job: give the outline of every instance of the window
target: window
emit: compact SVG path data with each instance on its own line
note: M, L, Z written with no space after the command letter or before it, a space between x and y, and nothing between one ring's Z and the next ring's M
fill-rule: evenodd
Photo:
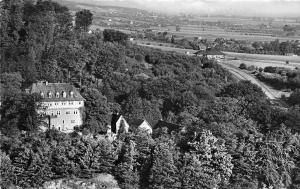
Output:
M66 105L65 101L64 103L63 101L62 105Z
M56 92L56 98L59 98L59 92Z
M57 115L60 115L62 113L59 111L57 111Z
M71 120L71 123L75 123L75 120Z
M73 102L69 102L69 105L73 105Z
M74 96L74 92L72 91L70 91L70 97L73 98Z
M76 110L75 109L74 114L78 114L78 111Z
M80 100L78 104L79 104L80 106L81 102Z
M70 111L66 111L66 114L70 114Z
M55 103L55 105L58 105L60 103Z

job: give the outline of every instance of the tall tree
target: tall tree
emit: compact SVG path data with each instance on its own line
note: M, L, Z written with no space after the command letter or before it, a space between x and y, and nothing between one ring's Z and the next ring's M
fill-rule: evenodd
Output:
M89 27L92 23L93 19L93 15L90 10L87 10L86 9L76 12L75 17L76 15L75 22L75 29L77 30L86 31L84 32L88 31Z
M156 189L161 189L165 188L167 189L176 188L180 186L178 175L178 170L176 166L176 161L178 153L178 152L175 148L175 146L174 141L166 136L162 136L161 138L157 139L156 144L154 151L153 158L153 165L150 171L150 187Z
M131 140L129 136L126 136L126 137L121 147L121 150L117 161L117 165L116 165L114 170L114 174L117 178L119 182L120 187L123 189L131 188L134 189L138 189L139 187L139 174L137 168L137 164L136 160L137 152L135 148L136 145L134 141Z

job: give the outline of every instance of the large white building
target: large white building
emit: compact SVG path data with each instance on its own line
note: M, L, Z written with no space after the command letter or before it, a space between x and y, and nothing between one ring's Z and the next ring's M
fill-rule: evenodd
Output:
M76 88L71 85L67 83L57 83L39 82L33 84L28 91L30 93L37 93L41 95L42 99L42 105L44 108L41 113L46 114L45 122L48 127L57 129L63 132L72 132L75 126L79 126L82 125L82 113L84 106L84 99Z

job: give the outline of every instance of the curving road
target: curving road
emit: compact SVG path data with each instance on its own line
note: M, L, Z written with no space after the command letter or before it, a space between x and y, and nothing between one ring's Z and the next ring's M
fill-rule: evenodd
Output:
M223 62L219 64L233 74L236 79L241 80L248 80L252 82L254 84L258 85L263 91L269 99L273 100L281 97L282 93L281 91L273 89L265 84L261 82L251 75L243 71L236 67L225 63Z

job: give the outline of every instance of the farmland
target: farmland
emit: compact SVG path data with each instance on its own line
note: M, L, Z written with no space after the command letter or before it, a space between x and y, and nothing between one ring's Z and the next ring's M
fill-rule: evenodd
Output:
M237 67L242 63L244 63L248 66L262 67L263 68L269 66L275 66L284 67L292 69L295 69L295 67L299 67L300 69L300 57L298 56L286 56L272 55L254 54L240 53L228 52L224 52L226 55L226 62L227 62ZM156 48L166 51L175 51L180 53L184 53L188 52L192 53L196 52L196 50L177 48L170 46L170 44L166 43L159 43L151 42L150 44L145 42L139 41L135 42L140 45ZM289 64L286 64L286 61L289 61Z
M129 34L149 29L155 32L169 32L167 34L179 36L189 39L196 37L213 41L218 38L241 40L249 42L254 42L273 41L279 38L279 41L298 40L300 35L300 25L299 20L292 18L261 18L225 16L200 16L196 15L182 16L177 16L151 12L134 8L127 8L123 7L92 5L85 3L80 3L71 5L73 12L82 9L88 9L92 11L94 15L92 30L98 28L102 30L106 28L117 29ZM296 29L296 31L292 34L283 31L283 26L288 25ZM180 30L176 30L176 26L180 26Z
M241 53L223 52L226 54L227 58L226 57L226 62L237 67L242 63L246 64L248 66L262 67L263 68L268 66L283 67L287 68L294 69L297 67L300 68L300 57L298 56L287 56L269 55L251 54ZM289 64L286 64L286 61L289 61Z
M279 41L296 40L300 38L298 37L293 37L281 36L273 34L274 33L278 32L279 31L275 31L269 30L269 32L266 31L265 33L253 31L252 32L249 28L249 31L245 30L234 30L224 29L216 26L198 25L182 25L180 31L176 31L175 26L161 27L154 27L150 28L156 31L166 31L172 34L180 36L191 39L195 37L200 37L203 39L207 39L210 41L212 41L220 37L228 39L244 40L249 42L262 41L273 41L277 39L281 40Z

